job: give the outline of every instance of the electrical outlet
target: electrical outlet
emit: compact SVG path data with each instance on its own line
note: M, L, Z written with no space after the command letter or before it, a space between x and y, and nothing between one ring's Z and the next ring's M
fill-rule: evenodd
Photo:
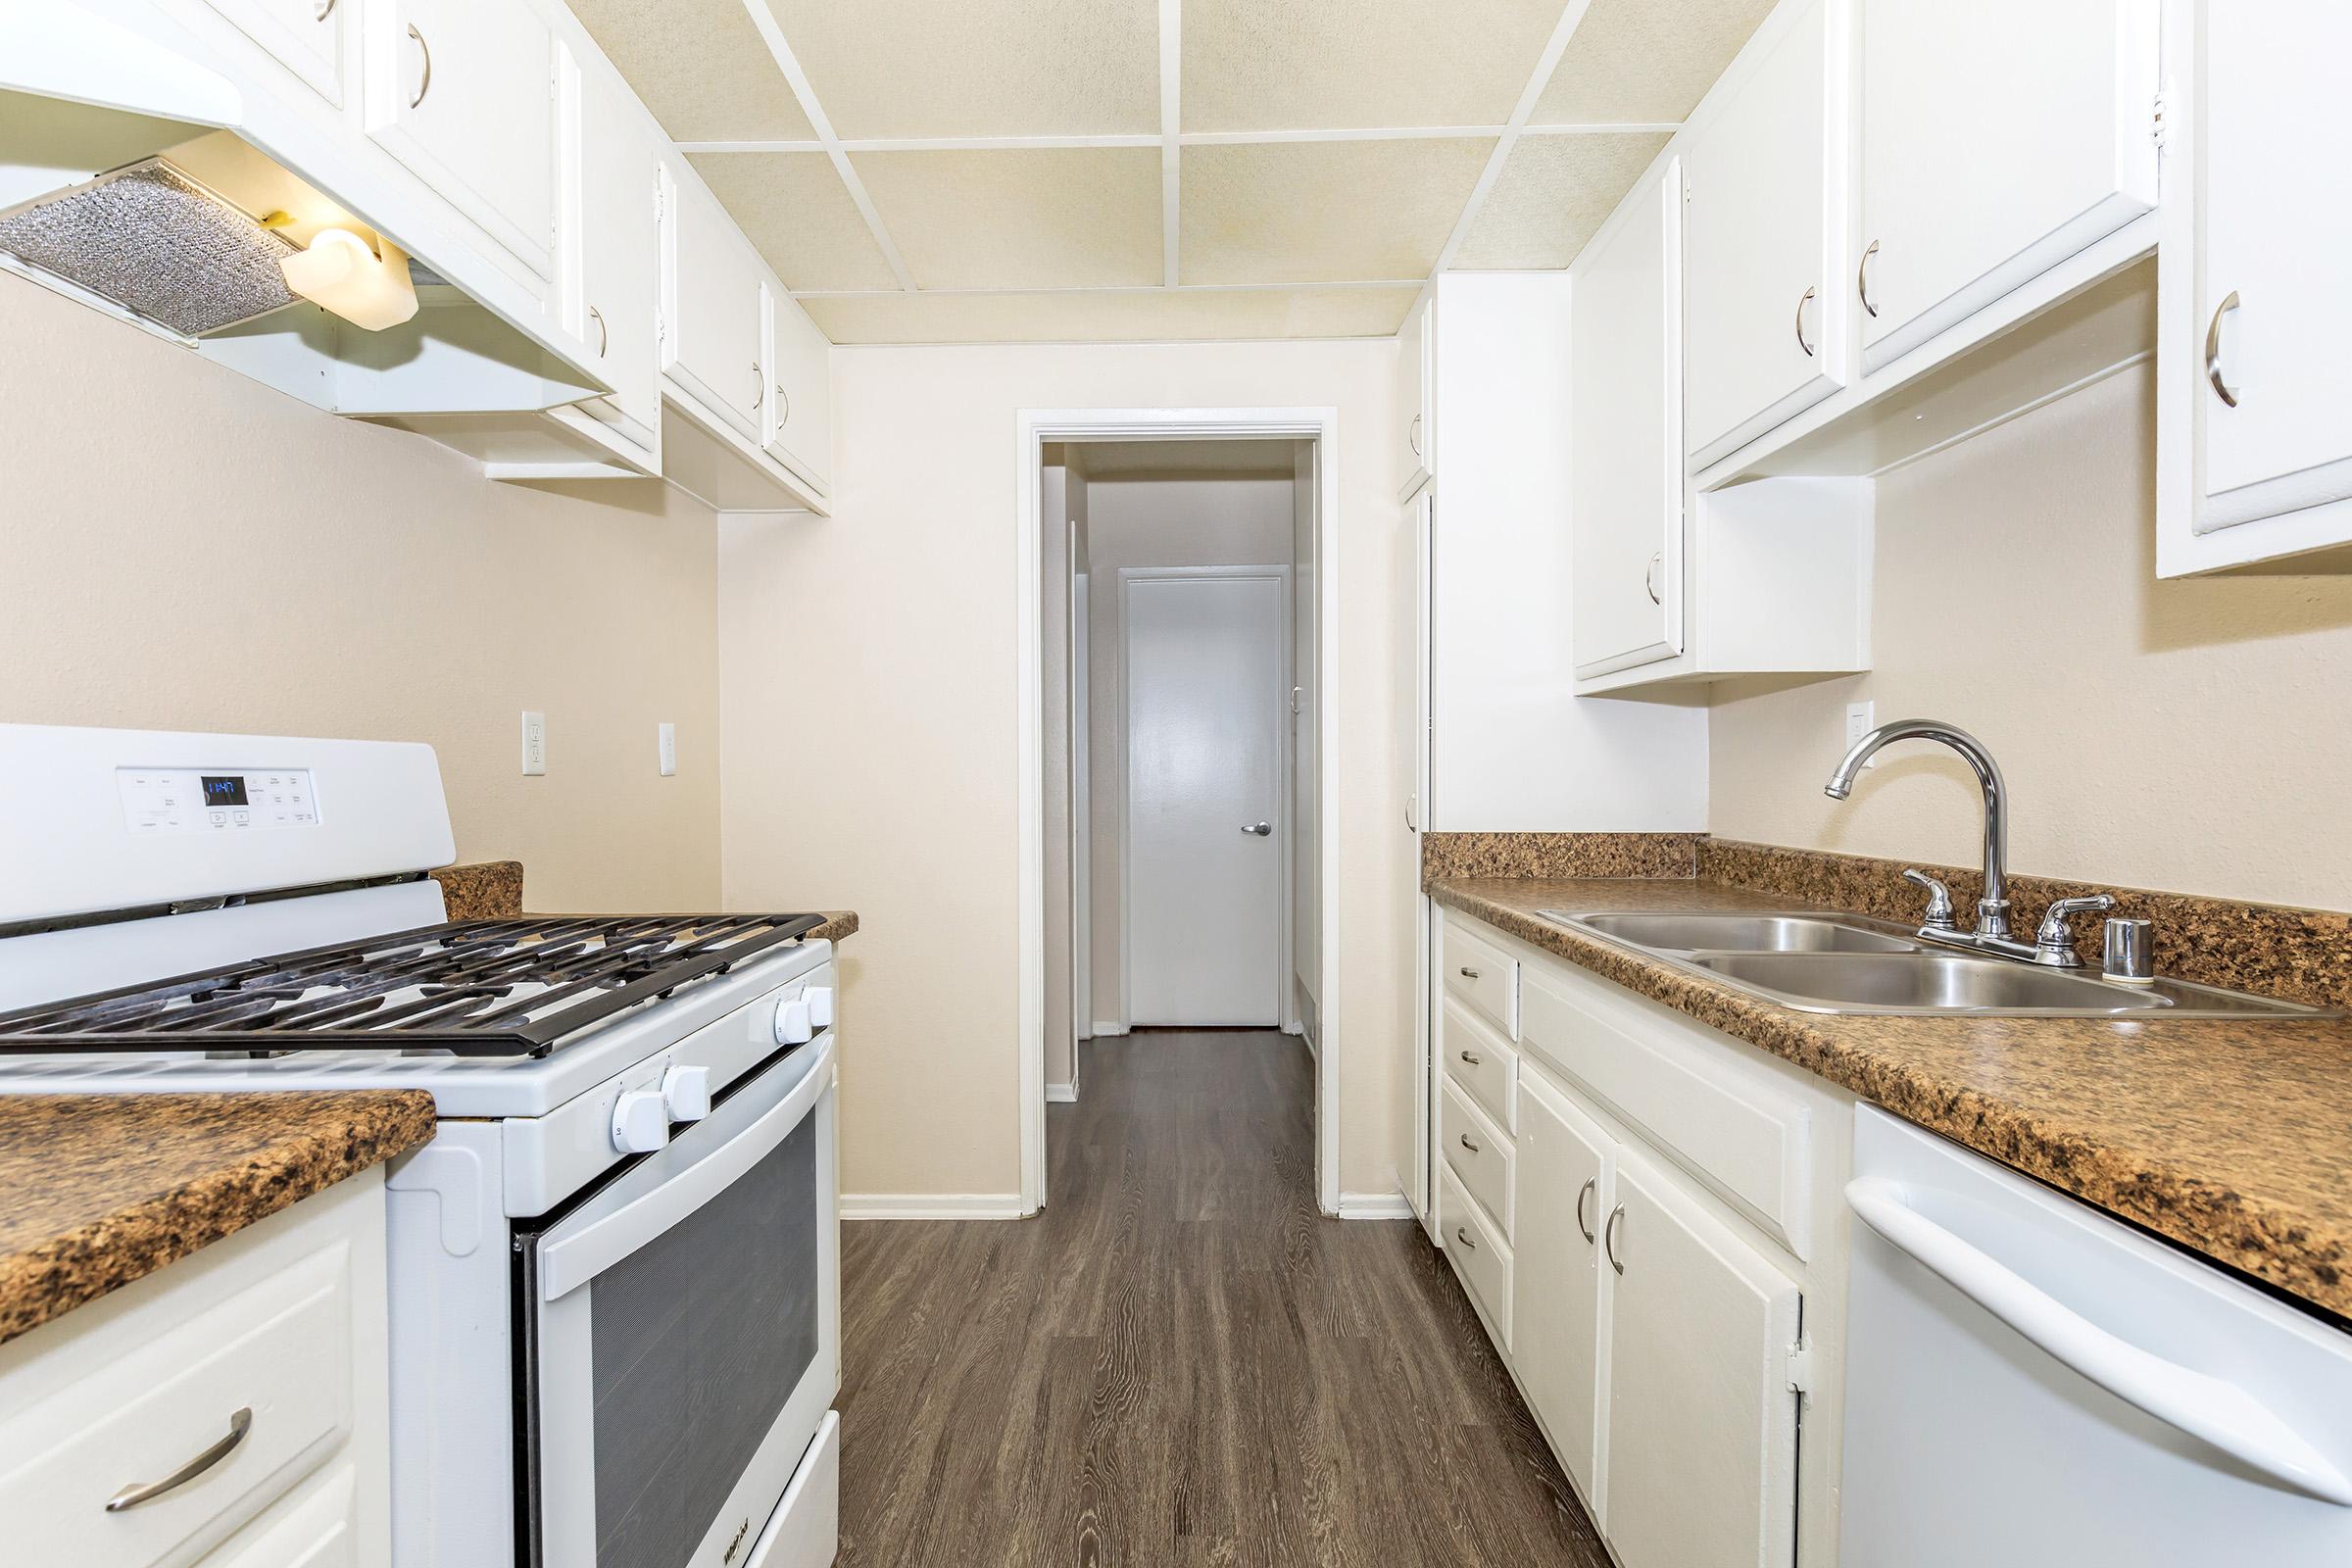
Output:
M674 723L662 722L658 725L658 765L661 776L674 776L676 772L676 736Z
M522 714L522 775L527 776L540 776L546 774L546 722L544 712L525 710Z
M1875 713L1875 701L1850 704L1846 707L1845 727L1846 744L1849 750L1876 726ZM1864 764L1866 768L1876 768L1877 760L1875 757Z

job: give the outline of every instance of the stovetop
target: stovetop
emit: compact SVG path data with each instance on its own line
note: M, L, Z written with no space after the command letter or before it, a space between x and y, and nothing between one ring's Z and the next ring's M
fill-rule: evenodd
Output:
M0 1054L122 1053L267 1054L318 1050L479 1056L544 1056L624 1011L672 997L819 927L816 913L645 916L548 916L448 923L297 952L0 1013Z

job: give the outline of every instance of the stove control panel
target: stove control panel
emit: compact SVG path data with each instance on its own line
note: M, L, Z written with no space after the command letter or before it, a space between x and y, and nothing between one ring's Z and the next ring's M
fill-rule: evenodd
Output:
M116 776L125 826L135 835L180 832L232 832L316 827L319 817L311 770L278 768L241 769L117 768Z

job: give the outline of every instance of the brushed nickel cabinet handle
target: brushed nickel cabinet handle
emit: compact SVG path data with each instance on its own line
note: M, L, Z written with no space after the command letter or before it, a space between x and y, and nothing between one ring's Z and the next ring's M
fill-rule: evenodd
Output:
M762 368L757 361L752 364L757 385L752 410L757 411L762 407L766 384Z
M1419 438L1419 432L1423 417L1416 414L1408 424L1408 445L1416 458L1422 456Z
M1805 309L1816 297L1817 289L1809 285L1800 298L1795 310L1794 328L1796 338L1803 353L1809 358L1815 356L1815 348L1805 337Z
M1467 979L1475 981L1481 978L1481 971L1473 967L1463 966L1458 968L1458 974Z
M1614 1271L1621 1276L1625 1271L1625 1263L1618 1257L1614 1244L1620 1223L1625 1215L1625 1205L1619 1204L1612 1209L1604 1226L1602 1243L1604 1250Z
M331 15L338 0L318 0L314 9L314 19L318 22L324 22Z
M1880 242L1873 239L1866 248L1858 265L1856 277L1858 294L1863 308L1869 317L1876 318L1880 314L1878 308L1871 300L1868 289L1868 271L1871 259L1880 250Z
M2233 289L2218 306L2210 321L2204 348L2205 368L2211 386L2227 407L2235 408L2239 402L2236 392L2224 381L2219 363L2222 341L2222 323L2225 316L2239 306L2239 295Z
M777 414L777 422L779 427L788 421L791 408L788 391L779 383L775 388L779 400Z
M1460 1060L1467 1064L1474 1066L1481 1065L1483 1058L1477 1054L1467 1050L1463 1050L1458 1053Z
M1482 1152L1481 1146L1472 1140L1467 1133L1458 1134L1458 1141L1462 1148L1473 1154Z
M1644 585L1647 595L1654 605L1663 605L1657 578L1662 563L1662 552L1654 553L1645 565L1644 576Z
M591 306L588 313L589 317L599 326L600 336L598 355L600 359L606 356L609 348L609 326L599 308Z
M1575 1215L1579 1230L1589 1245L1596 1241L1596 1235L1584 1215L1587 1200L1596 1195L1597 1178L1589 1178L1580 1189L1576 1199Z
M410 103L412 110L420 106L430 88L432 76L432 59L429 46L416 24L412 23L407 25L407 35L416 41L421 53L421 71L417 88Z
M1457 1226L1456 1233L1456 1240L1464 1247L1471 1250L1476 1250L1477 1244L1467 1231L1465 1227Z
M227 1434L161 1481L125 1486L104 1504L105 1512L120 1513L160 1497L195 1480L229 1456L241 1444L252 1427L253 1413L251 1407L241 1407L229 1417Z

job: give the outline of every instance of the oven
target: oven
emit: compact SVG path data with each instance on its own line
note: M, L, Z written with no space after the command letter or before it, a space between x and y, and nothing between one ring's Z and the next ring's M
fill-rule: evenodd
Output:
M523 1560L534 1568L757 1568L831 1560L834 1525L832 1398L840 1382L834 1036L827 1031L742 1080L709 1114L535 1231L517 1231L514 1310L520 1365Z

